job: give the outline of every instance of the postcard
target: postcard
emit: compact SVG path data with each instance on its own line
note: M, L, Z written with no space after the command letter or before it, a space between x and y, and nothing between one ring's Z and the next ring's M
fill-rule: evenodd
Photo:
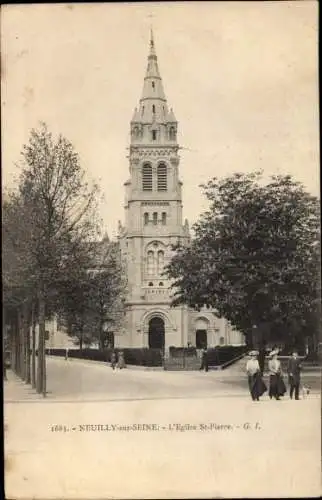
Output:
M80 3L2 5L1 12L2 77L1 82L2 138L3 371L5 458L5 494L7 499L127 499L320 497L321 493L321 408L320 249L318 77L318 3L313 1L243 2Z

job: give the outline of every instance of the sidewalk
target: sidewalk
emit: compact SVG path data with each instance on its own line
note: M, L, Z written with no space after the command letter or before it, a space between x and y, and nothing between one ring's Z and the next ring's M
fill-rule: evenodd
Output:
M3 385L4 403L9 402L15 402L29 400L43 400L43 395L36 393L35 389L32 388L30 384L25 383L11 370L7 370L7 380L4 380Z
M96 365L106 367L106 366L110 367L110 362L92 360L81 358L77 358L69 357L67 361L63 356L58 356L46 355L46 359L47 358L54 360L63 360L67 363L84 363L87 365L93 364ZM163 366L153 367L134 365L127 364L125 369L128 370L154 371L162 371L163 373L164 369Z

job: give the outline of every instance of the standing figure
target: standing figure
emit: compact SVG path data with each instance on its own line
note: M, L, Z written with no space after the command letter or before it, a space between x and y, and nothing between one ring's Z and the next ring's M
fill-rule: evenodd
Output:
M111 355L111 366L114 371L117 363L116 354L114 350Z
M252 351L249 353L250 357L246 365L246 370L248 377L248 384L251 397L253 401L259 401L259 397L263 395L267 390L266 386L262 379L261 372L259 364L257 357L258 355L258 351Z
M293 394L295 391L295 400L299 400L299 390L300 384L301 368L301 364L296 350L293 350L292 355L293 356L289 359L288 366L288 373L290 389L290 398L293 399Z
M205 370L207 373L209 368L208 365L208 353L206 348L203 348L202 351L202 359L201 363L200 370Z
M286 388L282 377L281 364L278 358L278 351L271 351L270 355L270 359L268 365L270 377L269 396L271 400L273 397L277 400L286 393Z
M118 357L118 363L117 365L119 369L121 369L125 368L126 365L125 364L124 355L123 351L120 351Z
M264 345L259 350L258 360L260 368L261 374L263 377L265 366L266 350Z

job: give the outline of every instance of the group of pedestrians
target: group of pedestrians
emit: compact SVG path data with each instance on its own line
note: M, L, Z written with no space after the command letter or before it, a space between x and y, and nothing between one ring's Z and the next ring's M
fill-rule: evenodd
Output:
M258 351L250 351L250 358L247 363L246 368L248 379L249 390L253 401L259 401L259 398L268 390L263 379L264 367L264 363L260 364L258 359L259 353ZM268 394L271 399L279 400L287 391L284 381L280 360L278 358L278 350L276 349L270 352L268 364L269 376L269 387ZM299 400L299 394L301 370L301 364L296 350L293 350L292 355L288 363L287 373L288 373L289 393L291 400L295 395L295 400Z
M110 361L111 367L114 371L116 368L121 369L122 369L126 367L125 362L124 355L123 351L119 351L118 356L117 355L115 351L113 351L111 355L111 359Z

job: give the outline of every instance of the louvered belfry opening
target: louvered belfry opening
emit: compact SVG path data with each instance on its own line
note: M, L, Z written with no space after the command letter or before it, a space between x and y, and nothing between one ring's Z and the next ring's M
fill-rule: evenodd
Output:
M142 168L142 185L143 191L152 191L152 166L149 164L144 164Z
M157 187L158 191L167 191L167 167L164 163L160 163L158 166L157 171Z

